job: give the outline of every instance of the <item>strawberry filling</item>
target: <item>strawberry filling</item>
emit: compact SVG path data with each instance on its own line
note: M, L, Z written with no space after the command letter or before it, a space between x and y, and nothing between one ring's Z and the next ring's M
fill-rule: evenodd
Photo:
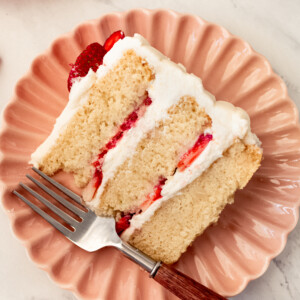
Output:
M157 185L155 185L153 191L147 195L145 200L140 207L137 214L139 214L143 212L153 203L157 200L161 198L162 198L161 192L164 185L167 179L163 177L161 177ZM128 213L116 222L116 230L118 235L121 235L130 225L130 221L132 218L136 213Z
M144 112L146 107L150 105L152 101L150 97L147 97L140 106L137 107L124 121L120 126L118 131L105 146L101 151L97 158L97 160L93 162L93 167L94 165L95 169L92 181L93 181L93 185L95 190L101 185L103 177L102 167L104 162L104 158L107 153L110 149L113 149L122 138L125 132L131 129L135 124L139 118Z
M130 213L126 214L120 219L116 223L116 231L120 236L126 229L130 227L130 221L135 214L139 214L147 210L154 202L162 197L161 192L165 183L167 179L164 177L160 177L158 184L154 186L153 191L146 196L146 198L139 208L137 213ZM204 150L208 144L214 137L210 134L201 134L191 149L188 150L181 158L177 166L179 171L183 171L192 164L192 163ZM148 101L148 97L144 102Z
M116 231L119 236L130 226L130 221L132 218L134 214L128 214L124 216L117 222L116 223Z
M164 177L160 177L158 184L154 186L153 191L146 196L146 198L139 208L137 213L130 213L126 214L120 219L116 223L116 231L120 236L126 229L130 227L130 221L135 214L139 214L147 210L154 202L162 197L161 192L165 183L167 179ZM210 134L201 134L191 149L188 150L181 158L177 166L178 170L183 171L192 164L192 163L204 150L208 144L214 137ZM148 101L148 97L144 102Z
M110 35L110 36L105 42L103 46L105 50L106 51L108 52L119 39L123 39L125 36L124 31L123 33L120 29L119 31L117 31Z
M177 167L179 171L183 171L192 164L192 163L204 150L208 144L213 138L214 137L210 134L201 134L196 142L193 147L186 152L181 158L177 166Z
M105 42L103 46L98 43L93 43L87 46L87 47L77 58L74 64L70 64L72 68L71 68L68 79L68 90L70 91L73 84L76 78L83 77L87 75L91 68L95 73L99 67L99 66L103 64L103 58L106 53L110 50L117 41L125 37L125 33L119 30L110 35Z
M153 191L147 195L145 200L140 207L142 212L144 212L152 203L161 198L162 198L161 192L164 185L167 179L163 177L162 177L157 185L155 185Z

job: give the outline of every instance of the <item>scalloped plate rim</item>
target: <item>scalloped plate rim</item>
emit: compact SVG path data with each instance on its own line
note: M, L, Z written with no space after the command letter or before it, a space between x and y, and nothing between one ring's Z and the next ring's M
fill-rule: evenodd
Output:
M52 41L50 45L40 54L34 58L27 72L22 76L17 81L11 98L5 105L1 111L0 122L0 137L4 134L8 126L8 124L4 118L4 115L10 105L17 102L17 97L16 90L20 82L32 74L32 68L36 61L50 53L58 40L62 40L74 35L80 27L89 24L94 24L104 17L117 16L124 16L134 12L141 12L148 15L162 12L172 14L177 18L187 17L196 19L204 24L219 27L231 37L234 37L243 42L251 52L261 58L268 67L268 74L273 76L280 80L283 83L284 99L286 99L293 109L293 123L300 131L299 115L297 107L288 95L288 91L285 83L279 75L275 73L269 61L261 54L253 49L251 45L240 37L231 33L224 27L215 23L209 22L197 15L185 13L180 13L170 9L153 9L137 8L121 12L114 12L103 14L98 18L85 21L79 24L69 32L59 35L59 37ZM300 196L299 197L298 202L294 203L293 210L295 214L294 222L290 224L289 228L281 232L281 244L278 249L265 257L266 258L265 263L260 272L257 272L256 274L244 276L242 283L234 292L226 297L230 297L234 296L240 293L245 289L249 282L262 276L266 271L270 264L271 260L280 254L284 249L286 245L288 236L296 226L299 220ZM23 239L17 235L13 226L12 221L9 224L12 235L24 246L28 259L34 263L39 268L45 271L49 279L62 288L69 290L81 299L81 296L73 282L70 284L64 284L55 279L48 267L37 262L30 254L27 245L27 238ZM13 218L8 210L4 206L2 199L4 196L5 191L9 189L9 186L0 178L0 186L1 190L0 195L1 199L0 203L2 209L11 221ZM0 149L1 158L0 159L0 166L3 159L3 153Z

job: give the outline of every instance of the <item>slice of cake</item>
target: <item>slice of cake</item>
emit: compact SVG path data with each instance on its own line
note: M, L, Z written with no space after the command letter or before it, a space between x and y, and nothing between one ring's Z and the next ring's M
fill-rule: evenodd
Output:
M117 219L116 228L121 237L155 259L170 263L174 263L198 235L199 235L211 224L216 222L225 205L232 202L235 191L245 186L259 166L262 156L259 139L251 132L249 117L243 110L223 101L215 101L214 97L204 89L201 80L193 74L188 74L183 66L174 63L155 49L141 36L137 34L132 37L126 37L120 30L107 39L103 47L97 43L91 44L77 59L71 71L68 83L70 95L68 104L57 120L51 135L32 155L31 163L50 176L60 170L73 173L77 186L84 187L83 196L85 204L101 216L113 216Z

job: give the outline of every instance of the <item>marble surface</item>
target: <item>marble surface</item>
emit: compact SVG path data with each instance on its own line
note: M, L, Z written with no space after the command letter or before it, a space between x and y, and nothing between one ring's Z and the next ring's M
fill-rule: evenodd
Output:
M69 31L79 23L89 19L96 18L108 12L126 10L138 7L153 8L168 8L181 12L197 14L207 20L223 26L233 33L240 36L251 44L255 50L267 57L274 69L286 82L290 96L300 109L300 29L300 0L246 0L242 1L232 0L154 0L150 1L118 0L89 0L83 1L61 0L44 1L32 0L0 0L0 110L4 107L12 95L15 84L21 75L27 71L33 58L48 47L51 41L61 34ZM34 264L28 260L24 249L16 239L11 235L8 219L0 209L0 237L1 241L0 254L0 299L24 300L77 299L71 293L58 287L48 279L46 273L36 268ZM251 282L243 293L231 299L237 300L264 299L285 300L300 299L300 223L290 235L286 247L282 253L272 261L266 273L258 279Z

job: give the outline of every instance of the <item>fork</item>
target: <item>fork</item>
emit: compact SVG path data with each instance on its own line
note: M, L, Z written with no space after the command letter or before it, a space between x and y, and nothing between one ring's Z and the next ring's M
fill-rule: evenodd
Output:
M79 217L82 221L78 221L63 210L58 207L28 186L20 181L20 186L41 202L70 226L74 229L71 230L55 219L15 190L12 192L33 209L37 213L75 244L86 251L91 252L95 251L107 246L111 246L116 248L122 252L127 257L139 265L150 274L149 276L166 288L175 295L181 299L187 300L206 299L216 300L227 299L220 295L182 273L160 262L155 261L144 253L125 242L120 239L115 230L115 222L114 218L104 217L99 217L92 211L86 208L84 210L73 204L36 179L27 174L26 177L70 211ZM32 170L70 198L82 206L82 201L81 197L65 187L33 166Z

